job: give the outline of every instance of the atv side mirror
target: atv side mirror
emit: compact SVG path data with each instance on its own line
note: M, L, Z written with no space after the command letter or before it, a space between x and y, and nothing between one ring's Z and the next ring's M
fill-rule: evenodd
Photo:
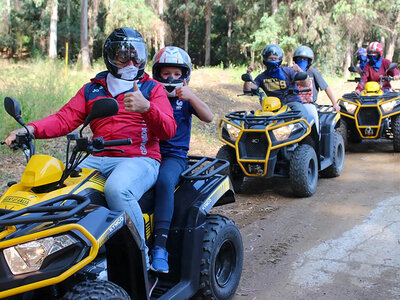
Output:
M252 76L248 73L244 73L243 75L242 73L241 79L246 82L253 82Z
M16 120L20 125L25 126L25 124L21 117L21 109L19 104L18 101L10 97L5 97L4 101L4 105L6 112Z
M348 70L353 73L358 73L358 71L356 67L352 65L352 66L349 67Z
M392 63L394 62L390 63L387 70L386 71L387 74L390 70L397 68L397 63Z
M119 108L118 102L113 98L101 98L96 101L93 105L91 110L84 123L81 130L80 129L80 134L82 137L82 132L85 127L93 120L99 118L103 118L115 115L118 112Z
M297 72L294 77L294 81L301 81L307 79L308 76L306 72Z

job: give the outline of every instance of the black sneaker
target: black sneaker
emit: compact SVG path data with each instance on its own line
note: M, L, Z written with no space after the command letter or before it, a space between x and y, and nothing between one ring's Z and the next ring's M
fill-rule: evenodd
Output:
M158 278L154 273L150 272L148 274L148 285L149 297L150 297L152 293L158 282Z

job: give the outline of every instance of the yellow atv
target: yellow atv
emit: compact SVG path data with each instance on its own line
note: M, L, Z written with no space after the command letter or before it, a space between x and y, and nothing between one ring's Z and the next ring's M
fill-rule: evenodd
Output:
M24 150L28 163L19 183L14 182L0 199L0 298L19 299L185 299L195 296L201 298L232 299L240 279L243 261L243 247L240 233L235 223L222 215L209 214L212 207L235 201L234 194L228 176L222 174L228 163L219 159L202 157L191 157L189 163L175 192L175 209L167 246L169 255L170 273L159 275L159 281L150 298L144 246L133 223L125 212L109 210L103 194L106 178L97 170L78 167L88 154L105 151L108 147L130 144L131 140L104 141L101 137L90 140L82 135L82 131L68 135L67 157L66 164L48 155L34 155L33 136L27 132L18 135L14 148ZM84 126L95 118L101 118L118 113L118 104L113 98L96 100ZM145 222L146 243L151 246L153 222L152 189L140 201ZM11 98L5 98L5 109L23 126L19 104ZM74 144L72 151L68 149Z
M319 174L325 177L335 177L341 174L344 161L344 146L342 138L334 129L340 117L330 106L320 106L318 110L320 127L319 134L314 122L305 120L299 111L292 111L285 105L281 106L280 99L273 97L265 97L258 89L254 89L251 94L258 95L263 108L254 112L238 111L227 114L219 123L219 138L225 145L221 147L217 154L218 158L224 159L230 162L229 174L236 192L244 192L244 181L246 177L288 177L294 194L300 197L307 197L315 194ZM245 81L252 81L250 74L244 74L241 78ZM289 89L287 95L298 93L297 89L293 90ZM301 74L297 74L295 80L301 80Z
M400 93L391 91L385 93L381 88L384 81L389 81L393 79L389 76L382 76L380 82L369 82L365 83L363 91L358 95L354 93L345 94L337 101L341 108L340 112L341 116L340 125L337 130L342 136L346 144L349 142L360 142L364 139L375 139L384 138L393 139L394 152L400 152ZM387 71L397 67L397 63L391 63ZM355 68L350 67L349 71L356 72Z

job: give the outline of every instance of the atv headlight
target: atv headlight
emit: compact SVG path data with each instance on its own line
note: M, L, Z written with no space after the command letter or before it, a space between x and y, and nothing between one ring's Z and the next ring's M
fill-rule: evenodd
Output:
M273 130L272 131L275 137L278 141L282 141L288 139L291 134L295 131L303 128L300 123L301 122L297 122L284 126L283 126Z
M381 105L382 109L385 114L388 114L392 112L396 106L400 105L400 99L398 100L392 101L385 103Z
M344 101L342 103L347 112L351 114L354 114L356 109L357 109L357 105Z
M235 143L240 134L241 130L241 129L234 126L228 123L224 123L223 125L223 129L225 129L229 136L229 139L234 143Z
M16 275L32 272L39 270L45 258L50 255L77 242L78 241L69 235L62 235L60 236L48 237L7 248L3 250L5 259L12 273Z

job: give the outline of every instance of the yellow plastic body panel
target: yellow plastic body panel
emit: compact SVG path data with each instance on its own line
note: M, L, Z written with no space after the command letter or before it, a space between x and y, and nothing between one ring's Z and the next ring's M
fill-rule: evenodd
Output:
M4 193L0 199L0 209L18 210L53 198L58 196L67 194L73 191L74 194L77 194L83 190L89 188L99 190L100 192L104 192L105 179L98 171L91 169L83 168L80 177L70 177L66 179L64 183L65 187L53 191L48 193L34 193L31 188L19 183L13 185ZM84 181L91 175L93 175L85 182ZM96 175L92 173L97 172Z
M369 96L367 95L376 96L383 95L384 93L381 89L379 83L374 81L371 81L367 82L364 88L364 90L361 94L361 96Z
M290 109L286 106L288 105L283 105L285 106L281 106L277 111L271 111L257 110L254 114L254 115L259 116L273 116L278 115Z
M264 97L262 103L262 110L265 111L274 111L278 110L281 106L281 102L279 98L275 97Z
M21 178L21 184L25 186L31 187L35 187L49 184L57 181L61 179L62 174L65 168L65 166L62 162L55 158L47 155L38 154L32 156L29 161L27 165Z

